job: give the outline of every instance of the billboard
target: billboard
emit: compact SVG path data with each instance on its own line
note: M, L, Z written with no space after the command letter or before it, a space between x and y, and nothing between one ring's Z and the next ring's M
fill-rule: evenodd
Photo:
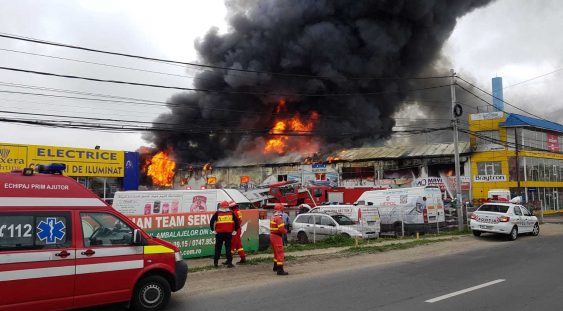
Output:
M222 190L208 189L210 190L179 190L118 192L115 197L113 207L120 212L124 214L140 227L153 236L170 242L179 247L184 258L194 258L214 255L215 236L210 229L210 221L217 207L217 203L220 199L217 193ZM258 221L258 210L241 210L242 217L241 230L241 240L246 251L258 251L258 232L259 228Z
M26 167L34 167L40 164L63 163L66 165L65 175L70 176L93 177L124 177L124 151L118 151L78 148L32 145L0 144L0 172L9 172L13 170L20 170Z

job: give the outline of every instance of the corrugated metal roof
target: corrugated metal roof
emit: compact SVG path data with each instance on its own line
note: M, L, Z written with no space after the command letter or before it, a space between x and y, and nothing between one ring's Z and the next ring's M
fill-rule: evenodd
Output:
M395 146L369 147L355 148L344 150L337 153L338 161L356 161L367 160L424 157L454 156L454 147L453 143L447 143L445 144L429 144L425 145ZM277 157L269 160L237 159L231 159L214 164L217 167L238 167L251 166L296 164L305 162L306 157L299 154L285 155L287 156ZM470 147L469 142L459 142L459 150L460 154L466 154L470 153Z
M529 126L549 130L561 133L563 133L563 125L553 122L545 120L530 117L517 114L510 114L506 121L500 124L501 127L510 127Z
M454 146L453 142L448 144L433 144L423 145L403 146L391 147L387 146L381 147L371 147L357 148L345 150L338 153L338 158L344 161L353 161L375 159L390 159L418 157L425 157L448 156L454 155ZM469 142L459 142L459 150L460 154L466 154L470 152Z

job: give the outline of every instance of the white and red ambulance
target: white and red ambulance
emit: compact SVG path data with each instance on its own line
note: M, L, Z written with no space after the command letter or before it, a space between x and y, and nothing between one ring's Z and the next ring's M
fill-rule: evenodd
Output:
M122 302L128 302L133 310L162 310L169 300L172 292L180 290L185 284L187 277L187 266L180 255L178 248L168 242L149 236L128 219L73 179L60 174L65 166L60 165L40 166L37 173L30 169L8 173L0 173L0 310L60 310Z

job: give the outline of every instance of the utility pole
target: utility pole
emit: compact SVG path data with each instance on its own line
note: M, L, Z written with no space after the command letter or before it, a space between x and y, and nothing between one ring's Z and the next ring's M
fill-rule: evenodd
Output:
M462 199L461 187L460 168L459 145L459 137L458 133L459 117L455 113L456 99L455 86L456 82L455 77L455 73L454 69L450 69L451 77L451 94L452 112L451 110L452 118L453 131L454 145L454 158L455 164L456 186L456 194L458 222L458 226L460 231L464 230L463 204Z

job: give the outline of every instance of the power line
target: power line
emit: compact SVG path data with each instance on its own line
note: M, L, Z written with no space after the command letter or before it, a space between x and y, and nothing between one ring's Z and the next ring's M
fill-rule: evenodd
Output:
M501 101L509 106L514 108L522 112L540 119L546 121L553 123L557 123L552 121L551 121L532 113L518 107L507 102L501 98L497 97L490 93L484 90L472 83L458 76L458 78L473 87L490 96L497 100ZM482 100L481 98L474 94L470 91L464 88L458 84L461 88L477 97ZM494 107L494 105L490 104L489 103L485 101L488 104ZM502 111L505 112L507 111Z
M402 93L427 90L440 88L450 86L450 84L400 91L388 91L359 93L327 93L323 94L291 93L287 94L279 93L270 93L246 91L232 91L192 88L151 84L133 82L117 80L102 79L79 76L72 75L68 75L46 72L29 70L10 67L0 67L1 70L28 73L47 76L53 76L63 78L75 79L91 81L127 85L180 90L187 91L191 91L211 93L218 93L236 95L251 95L274 96L290 97L294 96L309 97L333 97L356 96L367 96L394 93Z
M144 56L96 49L61 43L5 33L0 33L0 37L17 40L48 45L68 48L92 52L125 57L141 59L145 60L199 67L207 69L216 69L249 73L258 74L265 74L286 77L322 79L332 79L333 77L304 74L297 74L277 72L261 71L255 70L234 68L212 65L207 65L190 62L184 62L158 58ZM418 80L435 79L450 78L450 76L431 76L427 77L345 77L346 79L355 80Z
M505 89L519 85L524 84L531 81L544 77L563 70L563 68L560 68L553 71L533 77L517 83L509 85L503 88L504 89Z
M109 64L104 63L94 62L69 58L54 56L43 54L22 51L10 49L0 48L0 51L4 51L23 54L43 57L61 60L76 62L95 65L123 69L151 73L184 78L188 78L208 80L209 79L200 78L192 76L175 74L157 71L148 70L144 69L122 66Z

